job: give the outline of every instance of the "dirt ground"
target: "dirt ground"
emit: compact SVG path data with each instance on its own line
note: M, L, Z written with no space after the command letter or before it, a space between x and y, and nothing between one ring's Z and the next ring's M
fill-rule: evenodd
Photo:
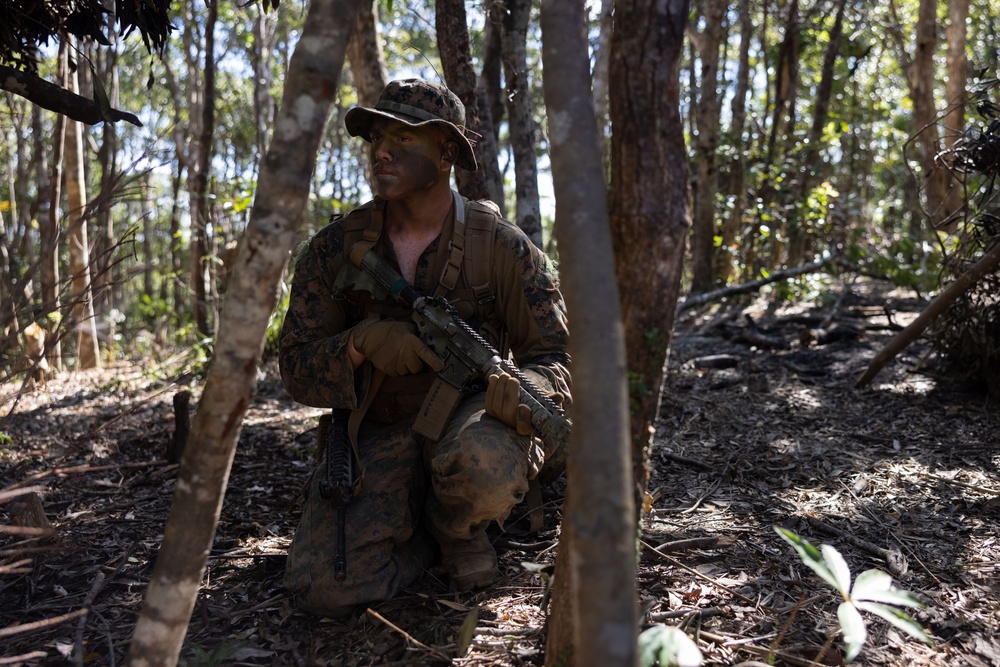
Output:
M653 451L652 506L647 516L637 580L645 623L678 625L699 643L706 665L843 663L843 641L836 634L839 596L819 580L772 529L777 524L841 552L854 573L878 567L928 604L913 615L935 640L932 648L871 617L865 647L855 665L1000 665L1000 561L995 529L1000 509L998 412L986 396L935 378L926 342L911 345L862 390L853 385L875 353L925 305L911 296L860 284L835 305L844 338L820 346L799 339L833 312L834 304L770 307L765 302L687 313L678 322L660 422ZM0 521L0 665L122 665L167 516L178 467L163 460L174 429L173 396L183 388L198 396L199 383L157 380L154 361L95 373L62 374L17 401L0 403ZM246 418L203 588L194 612L182 658L186 665L543 665L546 579L540 567L554 562L561 508L560 482L547 491L545 528L531 537L493 533L501 556L502 579L480 593L454 593L433 570L397 598L339 621L313 618L295 612L280 586L284 558L299 512L296 499L310 471L318 411L291 403L268 367ZM32 537L11 526L15 492L35 487L56 538ZM460 629L476 609L471 644L459 657Z

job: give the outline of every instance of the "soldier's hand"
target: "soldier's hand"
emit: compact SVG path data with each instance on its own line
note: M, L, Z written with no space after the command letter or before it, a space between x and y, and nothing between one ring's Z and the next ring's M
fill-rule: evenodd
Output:
M529 406L520 402L520 380L502 371L489 376L486 392L486 402L485 407L486 413L502 421L522 435L530 435L533 431L531 423L531 412Z
M416 335L416 328L412 323L391 321L366 321L354 326L351 341L358 352L371 361L373 365L388 376L393 377L420 372L426 366L435 371L440 371L443 367L443 361L424 343Z

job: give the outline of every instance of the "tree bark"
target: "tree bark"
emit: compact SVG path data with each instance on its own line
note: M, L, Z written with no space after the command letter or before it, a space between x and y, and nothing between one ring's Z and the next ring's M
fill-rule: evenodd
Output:
M510 142L515 164L516 204L515 222L537 247L543 248L535 137L535 123L528 78L527 52L526 43L532 0L506 0L502 36L502 45Z
M922 173L929 229L933 229L951 222L949 218L956 211L949 209L948 191L951 178L946 168L937 162L936 157L940 149L940 140L934 96L936 76L934 59L937 43L937 12L938 0L920 0L916 33L916 48L910 73L911 95L913 103L913 130L917 140L918 154Z
M82 96L75 92L50 83L32 74L4 65L0 65L0 90L5 90L27 99L44 108L66 116L76 121L91 125L103 122L117 122L123 120L141 128L142 124L134 114L114 109L102 110L94 100Z
M480 105L480 90L477 77L471 62L471 49L467 25L467 18L464 0L437 0L435 4L436 30L440 58L448 88L458 96L465 106L467 128L473 132L470 136L475 142L475 151L478 167L475 173L456 167L456 179L459 191L469 199L490 199L498 205L503 213L505 208L502 180L498 164L498 153L492 130L492 123L488 105Z
M267 145L274 116L275 106L271 93L273 76L273 54L277 39L277 16L260 7L254 25L254 44L251 53L252 65L254 69L254 114L256 130L257 166L267 152Z
M83 131L80 122L70 120L66 126L66 143L65 147L67 214L70 266L70 273L72 277L72 311L70 320L77 333L77 345L78 369L100 368L101 364L94 312L86 213L86 186L84 173ZM71 72L69 76L70 90L75 93L78 86L76 72Z
M347 57L351 66L351 71L358 94L359 106L373 107L388 82L388 74L381 44L381 38L378 26L378 11L377 0L363 0L347 50Z
M865 371L854 384L857 389L868 384L886 364L918 337L950 304L967 291L986 274L995 271L1000 264L1000 243L997 243L972 266L950 284L930 302L917 318L901 331L878 352Z
M40 236L41 244L39 255L41 263L40 274L42 294L42 318L45 323L47 342L47 361L52 369L62 369L61 338L57 334L58 322L48 314L60 311L59 274L60 213L67 120L65 116L60 115L56 118L49 181L49 192L40 195L49 197L48 214L41 222ZM61 43L59 53L59 75L61 81L65 81L68 74L68 45ZM40 135L41 123L39 117L36 127Z
M208 191L214 135L215 73L214 35L218 14L218 0L206 0L204 64L204 85L200 97L200 123L196 134L197 144L189 172L190 193L191 235L190 269L193 292L192 301L192 311L197 330L203 336L211 336L208 313L208 237L210 210ZM193 82L188 83L194 88Z
M714 284L713 257L715 253L715 235L716 197L718 190L718 165L716 155L719 142L721 99L718 82L718 70L721 44L726 33L724 22L728 3L723 0L706 0L704 7L705 29L694 43L697 48L701 65L700 74L700 89L696 112L697 133L693 140L695 178L693 191L693 225L691 255L692 292L698 293L710 290Z
M505 9L503 0L495 2L486 2L486 21L483 38L483 62L480 77L480 86L485 92L491 117L493 134L499 150L499 133L504 114L505 106L503 91L501 82L503 63L502 46L503 14Z
M611 72L612 172L609 207L617 275L626 339L627 366L630 379L632 462L636 493L643 496L648 482L648 454L659 406L680 283L685 241L690 225L688 169L679 100L680 96L679 64L689 4L688 0L627 0L616 3L616 27L612 40ZM641 25L649 29L634 30Z
M553 599L550 619L571 615L573 635L565 638L565 626L550 626L545 665L555 666L565 652L567 639L572 641L572 663L578 667L638 665L637 644L638 621L635 576L635 523L631 484L624 340L617 292L600 143L591 90L584 1L542 0L544 82L556 207L556 231L561 255L560 276L564 283L571 328L571 354L574 360L574 420L567 471L568 482L556 577L569 576L569 600L562 587L559 599Z
M610 149L609 103L608 92L609 88L610 44L613 28L613 14L614 0L603 0L599 17L599 33L594 55L594 65L592 74L594 103L602 149L602 170L606 177L609 173Z
M730 140L737 149L734 151L735 157L728 168L726 192L732 202L722 227L720 248L717 254L714 268L716 281L725 285L735 273L736 241L743 218L744 203L746 199L744 190L747 146L743 139L746 116L746 98L749 90L750 54L750 45L753 35L753 24L749 0L740 0L739 12L740 20L740 47L735 91L731 104L731 123L729 131Z
M957 141L963 137L965 129L965 106L967 102L967 30L966 25L969 13L969 0L950 0L949 5L950 21L946 29L947 51L947 65L946 96L947 110L943 120L944 129L943 144L946 151L954 149ZM964 204L964 185L961 174L954 171L949 171L947 198L945 209L950 212L960 211ZM945 167L950 167L953 161L949 152L944 161ZM953 225L959 221L955 219Z
M839 0L833 28L830 32L829 42L824 57L820 82L817 88L813 119L805 154L800 168L799 195L797 222L789 231L789 243L788 264L792 266L800 264L805 252L807 231L804 227L805 219L803 207L808 198L810 190L822 171L820 162L821 142L829 115L829 107L832 94L836 61L839 55L842 38L844 16L847 0Z
M291 59L273 137L261 168L256 195L223 310L216 349L190 435L189 456L185 456L157 561L128 653L128 664L135 667L176 663L205 568L244 414L255 389L256 373L269 316L277 301L277 288L289 256L300 220L304 217L318 148L336 95L347 44L360 0L311 0L302 35Z

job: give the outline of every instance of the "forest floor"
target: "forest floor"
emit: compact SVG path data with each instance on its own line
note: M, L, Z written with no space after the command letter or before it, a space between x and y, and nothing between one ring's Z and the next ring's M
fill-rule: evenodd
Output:
M707 665L734 665L748 660L779 665L842 664L843 642L838 635L821 655L837 628L838 595L819 580L772 528L781 524L814 543L836 546L854 573L877 567L928 603L913 615L935 640L930 648L871 616L867 643L856 665L1000 665L1000 550L995 531L1000 512L1000 417L986 397L935 379L927 367L927 343L913 343L865 388L853 385L876 352L926 305L915 297L870 283L855 285L838 304L838 322L861 333L826 345L801 344L800 335L830 314L832 305L755 302L685 314L678 323L652 463L652 508L646 519L637 581L646 622L679 625L698 641ZM0 663L122 665L162 533L178 469L162 460L174 427L172 396L185 387L197 397L201 387L154 379L153 362L98 372L61 374L20 400L0 424ZM203 587L192 617L181 661L190 665L542 665L545 645L544 579L529 563L554 563L561 506L558 487L549 490L544 530L532 537L496 535L503 577L492 587L475 593L455 593L431 571L397 598L335 621L296 613L280 586L284 559L299 512L297 497L310 471L318 411L290 402L269 366L248 409ZM56 539L10 534L10 491L37 486ZM470 646L459 658L460 630L473 609L478 609ZM707 355L731 355L730 368L705 368ZM748 346L748 333L770 336ZM747 314L752 315L758 331L749 333Z

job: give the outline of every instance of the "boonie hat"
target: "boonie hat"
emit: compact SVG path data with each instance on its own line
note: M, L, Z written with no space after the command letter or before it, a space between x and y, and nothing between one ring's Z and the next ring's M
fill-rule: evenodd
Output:
M403 79L390 82L383 91L373 108L355 107L349 110L345 116L345 126L349 134L370 141L370 129L376 117L383 117L399 121L415 127L437 125L456 141L458 148L456 165L470 171L476 171L477 165L472 143L466 135L464 105L455 94L442 85L420 79Z

